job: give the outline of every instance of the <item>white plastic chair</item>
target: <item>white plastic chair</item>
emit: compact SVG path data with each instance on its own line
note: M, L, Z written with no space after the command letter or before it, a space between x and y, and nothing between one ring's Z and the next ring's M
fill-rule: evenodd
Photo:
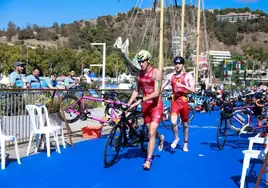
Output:
M49 118L48 111L46 107L46 106L43 105L39 108L41 108L41 114L42 112L42 108L44 111L45 117L47 125L48 126L49 126L57 132L59 130L61 133L62 144L65 149L66 147L64 135L63 124L61 121L60 123L56 121L50 121L53 119ZM58 123L58 125L55 125L55 123Z
M6 142L13 141L15 145L15 150L18 164L21 164L18 148L17 140L15 136L5 135L3 133L1 129L1 124L0 127L0 138L1 154L1 169L5 169L6 165L5 166L6 162L6 148L5 146Z
M37 135L45 134L47 151L47 157L50 157L50 134L53 134L55 142L56 142L56 151L61 154L60 150L57 131L59 130L62 131L62 139L64 148L65 148L65 144L63 132L63 127L61 126L52 126L48 116L48 112L46 107L43 105L26 105L26 108L30 116L31 128L30 138L27 153L28 156L29 154L31 145L34 134ZM35 149L35 153L36 153L38 148L37 146L38 142L36 142ZM45 124L44 117L45 118L47 125L46 127ZM43 118L43 113L41 112L44 112L44 116Z
M250 137L249 140L249 146L248 150L243 150L244 157L242 171L240 182L240 188L244 188L246 175L247 173L247 169L249 168L250 160L253 159L257 159L264 160L265 158L265 156L268 150L268 141L267 137L265 138L263 138L259 137L259 133L258 135L254 137ZM255 143L258 144L264 144L266 145L264 149L265 150L253 150L252 148Z

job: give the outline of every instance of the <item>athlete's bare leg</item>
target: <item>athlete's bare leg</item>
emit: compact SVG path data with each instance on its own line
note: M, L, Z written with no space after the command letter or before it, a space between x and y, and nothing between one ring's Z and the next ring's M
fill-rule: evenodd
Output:
M189 133L188 129L189 130L188 126L188 122L182 122L183 127L184 131L184 142L183 151L188 152L189 151L188 148L188 131Z
M151 122L148 127L149 132L148 135L149 139L147 151L147 159L152 159L153 155L156 142L156 134L158 125L159 124L155 122ZM151 161L147 160L146 160L143 166L146 169L150 169L151 163Z
M176 148L177 145L180 139L179 140L178 132L178 128L177 121L178 115L174 114L171 116L172 129L174 137L174 140L171 145L171 148L174 148L172 149Z

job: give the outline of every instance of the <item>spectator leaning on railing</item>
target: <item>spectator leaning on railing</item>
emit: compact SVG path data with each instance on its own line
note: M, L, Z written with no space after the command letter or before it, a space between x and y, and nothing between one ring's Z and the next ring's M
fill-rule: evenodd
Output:
M64 79L64 84L66 89L76 89L78 84L74 77L75 76L75 72L74 71L70 71L69 76Z
M58 83L56 79L57 79L58 75L56 72L52 72L50 76L50 78L45 79L42 83L42 88L44 88L49 89L47 88L53 89L57 89L58 87Z
M14 87L23 88L23 84L22 75L21 75L24 69L25 63L21 62L15 62L14 64L15 70L9 75L9 79L10 87Z
M26 86L27 88L40 89L41 87L41 82L39 77L40 71L38 67L34 67L36 68L33 68L32 74L26 77Z

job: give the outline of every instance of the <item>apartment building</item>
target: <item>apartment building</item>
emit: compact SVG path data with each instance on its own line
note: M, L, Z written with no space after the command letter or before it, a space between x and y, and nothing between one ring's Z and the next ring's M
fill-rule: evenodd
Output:
M209 57L209 62L214 65L219 65L225 61L223 60L227 60L232 58L231 52L229 51L208 51L201 53L201 56L205 56Z
M230 13L229 13L225 15L216 15L217 21L223 21L236 22L240 20L241 21L245 21L258 18L261 16L258 14L251 14L250 12L240 13L236 13L232 12Z
M180 55L181 48L180 50L181 42L181 37L178 35L174 35L172 38L172 46L173 56L175 57L179 55ZM185 49L188 43L188 35L186 31L184 34L183 45L184 43L184 47Z

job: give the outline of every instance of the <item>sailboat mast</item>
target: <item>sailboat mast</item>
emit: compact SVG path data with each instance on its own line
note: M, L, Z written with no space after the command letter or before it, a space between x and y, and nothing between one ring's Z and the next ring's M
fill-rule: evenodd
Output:
M161 5L160 20L160 32L159 39L160 37L159 48L159 69L161 76L162 79L163 63L163 37L164 21L164 0L161 0Z
M199 65L199 52L200 48L199 50L200 40L200 0L198 0L198 4L197 17L197 41L196 45L197 43L196 50L196 74L195 73L196 78L195 79L197 83L198 81Z
M181 35L180 39L181 39L180 49L181 47L180 52L180 56L183 57L184 55L183 46L184 48L184 28L185 12L185 0L182 0L182 4L181 15Z

